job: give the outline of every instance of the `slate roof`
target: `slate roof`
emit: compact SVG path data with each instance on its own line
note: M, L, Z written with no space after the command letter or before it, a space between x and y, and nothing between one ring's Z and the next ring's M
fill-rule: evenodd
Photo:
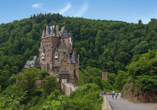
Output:
M71 37L72 37L71 33L69 31L68 36Z
M49 26L46 34L49 34L50 32L50 28Z
M44 29L42 35L42 36L46 36L46 33Z
M77 63L76 54L75 56L75 51L73 51L71 58L71 62L73 63Z
M61 29L60 34L61 37L64 31L65 26L64 25Z
M50 33L55 33L55 25L51 26L50 27Z
M61 32L59 30L59 36L61 36Z
M65 41L62 41L59 46L58 49L58 51L67 52L68 52L68 50L64 42Z
M24 67L25 68L32 67L36 67L40 68L41 67L39 62L37 56L34 56L33 60L31 61L27 61Z
M70 74L69 71L70 70L61 70L60 69L59 74Z

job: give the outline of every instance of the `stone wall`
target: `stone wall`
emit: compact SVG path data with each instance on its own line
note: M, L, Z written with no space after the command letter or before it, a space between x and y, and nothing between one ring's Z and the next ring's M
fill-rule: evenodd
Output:
M103 80L107 80L108 79L107 72L102 72L102 78Z
M111 106L106 96L104 96L104 98L106 101L107 110L112 110Z
M61 88L65 94L66 95L70 95L70 91L69 87L66 86L66 82L65 84L63 83L61 83Z

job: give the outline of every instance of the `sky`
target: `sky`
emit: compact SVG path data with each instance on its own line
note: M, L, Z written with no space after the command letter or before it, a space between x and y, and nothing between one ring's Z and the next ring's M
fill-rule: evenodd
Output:
M25 18L29 18L31 15L35 14L44 13L42 14L49 13L59 13L66 17L66 16L73 17L81 17L89 19L111 20L115 20L127 22L131 23L138 23L138 20L142 20L142 23L147 24L150 20L152 18L157 18L157 0L0 0L0 24L3 23L7 23L11 22L15 20L20 20Z

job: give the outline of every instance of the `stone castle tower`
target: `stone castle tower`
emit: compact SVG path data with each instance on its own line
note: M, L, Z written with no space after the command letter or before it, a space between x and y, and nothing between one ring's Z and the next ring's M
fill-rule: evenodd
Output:
M71 82L76 83L79 78L79 54L77 58L76 57L76 53L72 48L73 43L71 33L68 33L65 26L62 27L60 31L59 32L59 27L58 25L54 25L52 26L46 26L46 31L45 33L45 29L42 34L40 47L39 50L39 58L38 58L41 68L41 70L45 70L51 74L51 75L55 73L54 69L52 68L58 68L59 76L61 76L60 79L67 79L67 75L68 73L68 78ZM66 74L65 72L66 70Z

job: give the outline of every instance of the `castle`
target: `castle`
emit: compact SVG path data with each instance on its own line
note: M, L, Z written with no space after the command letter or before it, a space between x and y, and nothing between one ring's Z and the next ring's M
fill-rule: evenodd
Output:
M45 29L42 34L40 46L39 51L39 58L38 58L35 56L32 61L27 61L27 62L24 67L24 68L33 67L37 67L42 69L40 70L45 70L50 73L50 75L56 74L57 73L59 74L59 78L60 80L65 79L72 83L77 83L77 82L79 78L79 54L77 58L76 57L76 53L72 48L73 43L71 33L68 33L65 26L61 27L61 29L59 32L59 27L58 25L54 25L52 26L46 26L46 31L45 33Z

